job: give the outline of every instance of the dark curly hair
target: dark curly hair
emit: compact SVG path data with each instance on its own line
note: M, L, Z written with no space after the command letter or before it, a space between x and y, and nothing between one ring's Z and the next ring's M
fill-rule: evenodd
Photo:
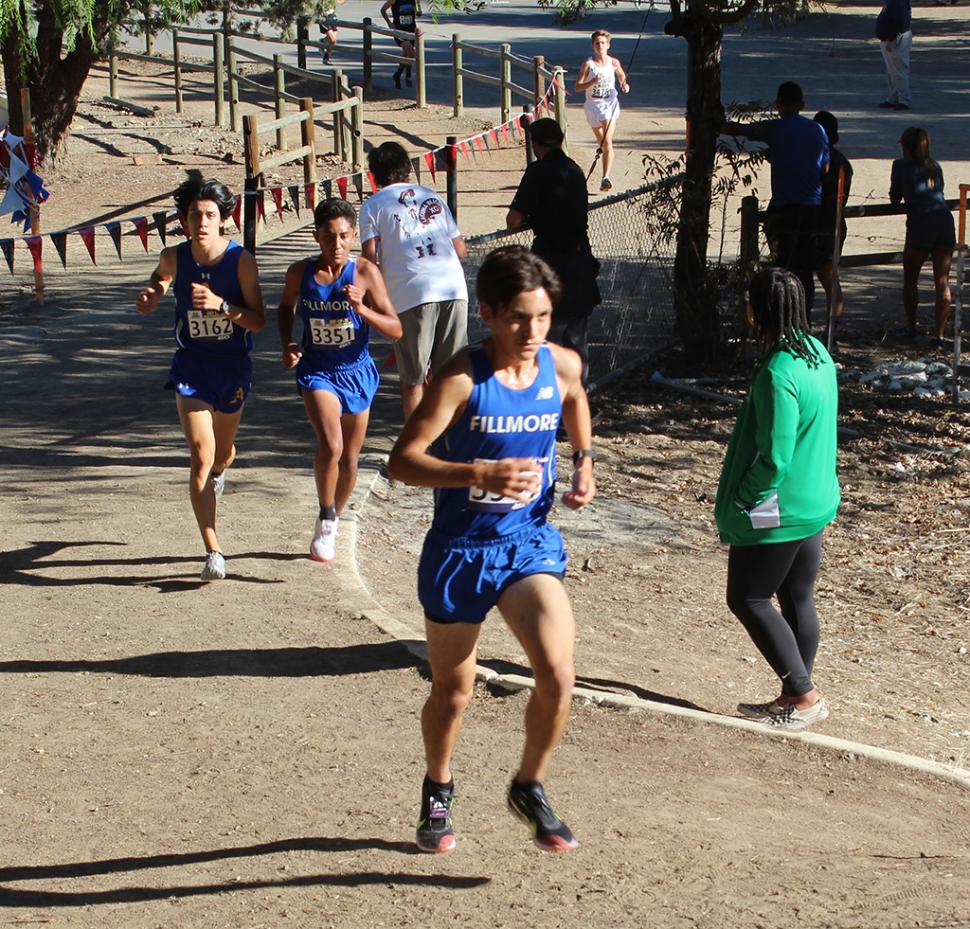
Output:
M478 273L476 285L476 295L479 301L487 304L495 311L503 309L520 293L545 289L553 305L557 304L561 295L562 287L558 277L546 262L527 248L520 245L510 245L493 250L485 259Z
M183 217L187 217L192 204L199 201L210 201L215 203L218 207L221 219L225 221L232 215L236 202L236 198L226 185L214 179L204 179L199 171L190 171L188 177L175 191L174 199L179 214Z

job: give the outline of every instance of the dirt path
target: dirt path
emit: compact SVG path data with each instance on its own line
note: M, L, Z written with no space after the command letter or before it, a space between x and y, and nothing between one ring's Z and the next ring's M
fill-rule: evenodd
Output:
M577 704L549 782L550 794L583 843L575 855L542 857L504 810L503 793L521 748L524 696L480 688L467 718L457 756L459 853L443 859L415 855L412 837L422 766L418 716L429 686L422 665L367 618L381 609L420 631L412 593L415 554L428 519L427 496L376 479L376 465L400 427L394 376L384 380L367 444L362 488L375 486L332 566L315 565L305 555L313 519L312 433L277 351L272 322L257 340L256 378L219 519L230 575L221 585L199 584L200 545L186 494L187 461L171 397L160 390L171 356L168 309L144 320L131 310L133 294L153 265L133 247L119 265L106 238L98 270L70 254L68 273L50 271L50 300L41 307L4 286L0 325L0 521L0 611L5 626L0 652L0 827L8 845L0 873L0 922L141 928L425 926L432 920L496 927L828 927L870 929L970 926L969 793L956 784L794 738L781 740L690 719ZM967 740L967 458L944 451L969 442L966 417L868 388L844 391L845 422L864 435L843 446L844 517L830 535L820 596L826 625L820 672L835 712L823 732L967 769ZM710 529L713 488L732 409L655 390L643 372L601 397L599 503L563 525L573 559L568 582L579 613L579 672L587 686L728 714L736 701L767 693L770 676L722 605L723 555ZM856 293L868 313L846 344L847 365L902 354L881 340L896 295L860 279ZM299 233L261 248L259 261L272 307L287 263L311 247ZM523 674L522 657L498 622L488 620L482 657L498 671ZM505 180L484 170L475 189L485 201L469 220L490 229ZM91 162L74 203L107 195L111 168ZM117 174L113 199L134 194L145 170ZM354 535L366 590L359 585L348 545ZM928 451L908 454L891 443L905 436ZM187 152L167 184L189 165L213 163ZM737 393L741 381L712 386Z

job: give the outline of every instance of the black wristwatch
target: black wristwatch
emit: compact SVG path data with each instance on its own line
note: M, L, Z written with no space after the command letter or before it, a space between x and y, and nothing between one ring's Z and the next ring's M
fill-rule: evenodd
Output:
M220 308L220 312L222 315L229 316L231 308L229 301L223 298Z
M594 462L596 461L596 455L592 449L584 449L573 452L572 458L574 465L578 466L581 460L588 457Z

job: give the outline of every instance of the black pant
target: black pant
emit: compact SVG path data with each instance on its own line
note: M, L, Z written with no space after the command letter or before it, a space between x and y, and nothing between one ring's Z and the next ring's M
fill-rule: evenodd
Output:
M805 291L806 303L806 314L809 323L814 299L814 275L817 268L815 238L819 228L820 207L792 204L769 208L765 220L765 233L777 252L777 265L791 271L801 280Z
M576 351L582 359L582 382L584 389L588 383L589 360L588 355L588 316L582 316L570 319L554 320L547 335L548 341Z
M822 531L804 540L748 546L731 546L729 552L727 591L727 605L744 626L756 646L782 681L782 693L792 697L802 696L814 689L811 676L820 636L819 625L814 599L814 586L820 564ZM776 593L782 612L776 610L771 601Z

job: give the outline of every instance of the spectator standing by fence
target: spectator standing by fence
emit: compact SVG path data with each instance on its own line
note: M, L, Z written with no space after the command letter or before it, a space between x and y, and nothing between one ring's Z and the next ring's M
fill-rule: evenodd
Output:
M397 142L389 141L370 151L367 163L379 190L362 205L360 217L362 256L380 265L391 299L400 316L403 334L395 344L405 421L420 402L429 370L435 371L467 343L467 286L461 261L468 251L448 206L430 189L410 182L411 162L405 149Z
M887 0L876 20L875 33L880 42L880 46L886 69L889 88L889 97L878 105L881 109L908 110L911 106L910 79L910 60L913 37L911 29L911 0Z
M416 0L386 0L381 9L381 13L390 28L396 31L417 34L418 30L416 21L420 11ZM412 69L410 64L406 65L400 64L394 75L394 82L397 89L401 89L401 77L404 72L407 86L412 86ZM403 57L414 60L416 52L414 41L395 37L395 41L401 48Z
M601 299L597 281L600 265L593 255L588 236L588 194L584 172L561 148L564 136L555 119L543 118L531 123L528 129L536 159L526 170L508 212L506 221L509 228L516 229L528 224L536 234L531 249L552 267L562 282L562 296L556 302L548 340L577 351L583 362L582 382L585 388L588 380L588 318Z
M226 186L215 180L203 180L196 172L177 189L174 200L190 240L164 249L148 285L137 298L136 309L143 314L154 312L161 297L171 288L176 302L175 338L178 346L166 388L174 388L180 421L191 454L190 497L206 551L201 580L212 581L225 578L225 560L216 533L216 506L224 491L227 470L236 455L234 440L252 381L252 333L263 329L264 310L255 258L247 250L224 235L224 223L232 215L235 199Z
M918 278L923 265L931 256L935 290L935 348L944 348L944 332L951 305L949 276L956 239L953 217L944 197L942 168L931 157L929 136L925 129L910 127L903 131L899 141L903 157L895 160L892 165L890 199L894 205L906 201L906 236L904 248L903 298L907 325L896 333L908 339L917 336Z
M853 170L848 158L835 146L839 139L837 118L829 111L819 111L813 119L823 127L829 142L830 169L822 175L822 194L819 230L816 241L816 253L817 275L826 295L828 309L834 318L833 327L837 328L839 318L844 310L844 296L835 266L836 219L839 215L839 250L840 256L847 234L847 226L844 216L844 211L850 192ZM842 185L841 214L839 210L839 193L840 173L843 179Z
M771 173L771 197L764 222L765 232L779 265L794 272L802 282L809 324L813 301L816 264L815 252L822 193L822 176L829 164L829 144L824 130L818 123L800 115L804 102L802 90L798 84L788 81L778 86L775 105L780 118L750 124L726 123L721 132L767 143Z

